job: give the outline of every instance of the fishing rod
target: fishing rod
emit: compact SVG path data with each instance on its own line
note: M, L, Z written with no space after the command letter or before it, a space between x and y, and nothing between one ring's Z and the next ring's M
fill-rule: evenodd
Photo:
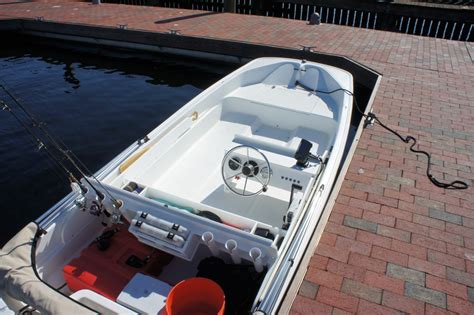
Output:
M0 105L4 111L9 112L32 138L34 143L36 144L39 151L43 149L55 164L54 165L59 168L66 173L70 182L80 183L71 171L62 163L60 159L55 156L50 150L48 146L42 141L24 121L13 111L11 107L6 104L3 100L0 100Z
M109 197L111 200L115 208L119 208L122 206L122 202L116 199L110 192L92 173L70 149L60 140L53 136L47 128L45 123L37 120L32 113L27 110L15 96L14 94L10 92L2 82L0 82L0 87L14 102L17 106L28 118L32 123L33 127L36 127L56 150L71 164L87 183L96 193L100 200L103 200L105 196L101 191L96 188L88 178L89 177L93 178ZM23 127L27 127L28 132L37 138L30 128L15 114L17 120L21 123ZM88 190L74 177L75 181L80 187L82 192L84 193ZM10 113L14 114L10 107L7 106ZM44 141L40 141L42 146L45 146ZM50 151L48 154L54 158ZM66 174L73 174L70 171Z

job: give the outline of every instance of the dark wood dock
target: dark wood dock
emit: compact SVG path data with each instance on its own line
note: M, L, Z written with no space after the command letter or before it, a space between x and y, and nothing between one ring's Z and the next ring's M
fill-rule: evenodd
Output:
M474 314L474 196L472 187L460 191L440 189L431 184L425 175L426 159L410 152L407 145L376 125L363 131L328 222L308 265L299 268L305 275L296 297L289 295L286 302L293 314L344 314L348 313L371 314ZM92 39L122 25L124 37L129 32L142 32L146 37L156 33L169 34L171 29L195 39L220 39L239 45L243 43L295 48L299 45L312 46L315 51L346 56L381 73L383 77L373 104L373 111L392 128L404 134L410 134L419 139L420 146L433 154L433 172L436 177L446 180L462 179L472 185L474 178L474 43L439 39L327 24L311 26L305 22L278 18L162 8L108 4L94 5L84 2L53 0L30 2L11 0L0 0L0 29L20 30L28 21L53 23L67 27L73 25L88 25L87 34Z

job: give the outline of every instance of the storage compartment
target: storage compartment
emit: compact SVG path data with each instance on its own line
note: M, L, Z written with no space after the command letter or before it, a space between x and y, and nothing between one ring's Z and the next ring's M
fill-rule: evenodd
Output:
M122 290L137 272L157 276L162 272L163 267L167 265L174 257L161 251L152 248L138 241L138 239L127 231L127 226L115 226L119 229L114 235L109 238L104 238L104 244L99 246L97 242L94 242L81 252L80 256L74 259L64 266L63 270L63 274L69 289L73 292L85 289L91 290L112 300L115 301ZM153 254L147 263L142 265L139 263L151 254Z

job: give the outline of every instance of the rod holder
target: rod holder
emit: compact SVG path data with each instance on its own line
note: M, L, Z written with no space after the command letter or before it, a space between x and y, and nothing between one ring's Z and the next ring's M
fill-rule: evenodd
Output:
M249 255L254 265L255 270L259 273L261 273L263 270L262 253L260 249L254 247L249 251Z
M211 252L213 256L219 256L219 251L214 240L214 236L212 232L204 232L201 238L202 240L207 246Z
M225 247L227 251L231 256L232 260L234 264L240 264L241 262L241 258L238 254L237 246L237 242L234 240L231 239L227 241L226 240Z

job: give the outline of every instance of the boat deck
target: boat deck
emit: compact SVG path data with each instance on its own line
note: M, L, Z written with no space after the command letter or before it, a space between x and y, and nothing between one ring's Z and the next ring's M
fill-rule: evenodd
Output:
M325 313L397 314L402 313L474 314L474 195L471 187L466 191L443 190L433 186L425 176L425 160L410 153L406 145L377 126L364 130L328 223L309 265L300 267L307 272L291 309L292 314ZM317 51L347 56L380 72L383 76L374 104L374 112L396 130L417 137L422 147L433 153L434 175L449 180L460 178L472 185L474 162L474 43L468 43L332 25L309 26L300 21L252 16L208 13L178 9L156 8L60 1L18 2L2 0L0 4L0 20L42 17L46 20L63 23L94 25L97 31L127 23L128 30L168 33L170 29L178 29L183 34L199 37L214 38L296 48L298 44L315 47Z

